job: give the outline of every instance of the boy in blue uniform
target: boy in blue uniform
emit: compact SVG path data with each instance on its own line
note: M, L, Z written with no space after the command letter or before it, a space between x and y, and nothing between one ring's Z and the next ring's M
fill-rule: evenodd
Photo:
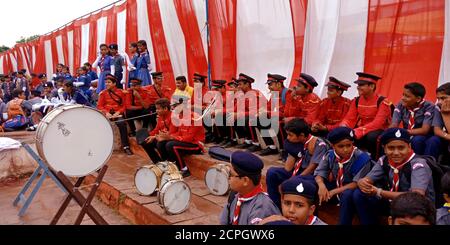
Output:
M448 156L448 151L450 136L448 133L449 127L450 125L445 124L444 118L448 118L449 109L450 101L450 83L445 83L436 89L437 104L436 104L434 116L432 124L435 136L439 137L441 143L440 150L443 150L444 155Z
M96 71L92 70L92 67L90 63L89 62L85 62L87 63L84 63L84 67L85 67L87 71L87 75L90 77L91 81L97 80L98 79L98 75L97 75Z
M355 136L353 129L345 127L338 127L329 133L328 139L332 145L333 149L327 152L314 173L316 181L318 185L319 205L323 202L327 202L337 197L340 207L339 220L339 224L344 225L351 225L355 211L353 201L353 191L357 188L357 184L354 178L365 166L371 164L371 159L369 155L354 146Z
M111 57L112 55L113 60L113 64L115 67L115 73L113 74L117 79L117 81L116 86L121 89L123 88L122 84L123 76L123 67L125 63L125 61L124 57L120 54L118 52L118 44L110 44L109 46Z
M444 196L445 203L442 207L437 210L437 225L450 225L450 172L448 172L442 177L441 182L441 189Z
M312 180L312 175L325 154L329 150L329 146L323 139L313 136L307 123L303 119L295 118L286 124L287 140L289 143L284 145L288 154L288 158L284 167L273 167L268 170L266 180L268 193L271 198L278 207L281 207L280 199L279 186L282 183L286 180L294 176L300 175L305 176L309 175Z
M435 107L433 103L424 100L426 89L421 83L409 83L404 86L404 90L402 100L396 107L394 111L392 120L391 127L399 127L400 123L403 123L403 128L408 130L409 134L412 136L411 145L415 153L422 155L430 155L438 159L439 155L440 142L439 137L432 135L432 124Z
M317 188L316 184L313 180L301 177L295 177L286 181L281 185L282 201L282 210L283 216L275 215L265 219L260 223L268 225L275 225L282 224L279 222L290 222L283 224L308 225L328 225L314 215L317 205L318 198L317 195Z
M422 195L418 193L414 192L408 192L402 194L393 200L391 206L391 215L389 218L389 223L392 225L436 225L436 210L433 203L429 199Z
M64 81L63 89L64 87L64 92L63 97L64 95L64 100L70 103L71 104L77 104L89 106L92 106L90 102L89 103L89 99L84 93L84 92L75 87L74 86L73 81L69 80Z
M279 210L263 190L260 182L261 178L261 172L264 166L262 160L254 154L248 152L236 151L231 156L231 165L229 181L231 189L235 192L229 195L235 195L224 208L220 217L220 225L255 225L260 223L265 218L274 215L279 215L280 211Z
M355 190L353 197L355 205L361 224L365 225L370 224L376 224L378 218L383 212L382 208L388 207L388 200L393 200L398 196L405 192L417 192L427 197L431 200L435 201L435 196L432 176L432 172L425 159L415 154L410 145L410 136L407 130L398 128L390 128L383 133L381 137L381 144L383 145L386 156L381 157L368 174L364 178L360 178L364 171L361 171L359 175L354 178L358 181L359 189Z
M91 86L91 79L89 75L87 73L88 71L86 67L80 67L78 70L79 74L80 74L78 78L77 79L76 86L84 92L84 93L88 94L90 86Z

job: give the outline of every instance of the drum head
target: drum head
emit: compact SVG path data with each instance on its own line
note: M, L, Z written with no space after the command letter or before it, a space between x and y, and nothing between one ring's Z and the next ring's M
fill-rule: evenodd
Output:
M226 194L229 190L229 181L228 176L225 172L218 168L213 167L215 168L211 168L206 172L205 177L205 181L208 188L210 192L214 195L216 195L221 196Z
M166 184L163 188L160 193L160 203L168 214L179 214L185 211L189 207L191 196L191 191L188 185L183 181L177 180L179 181L172 181Z
M47 124L43 133L38 140L42 143L42 156L55 171L61 171L66 175L70 177L80 177L88 175L100 169L109 159L113 151L114 137L112 128L108 119L100 112L94 109L81 106L76 107L70 107L66 110L63 108L51 115L51 120L42 122Z
M153 194L156 190L158 186L158 176L149 168L141 168L136 172L135 177L135 185L138 192L142 195L146 195L148 196Z
M162 175L160 183L160 188L161 188L167 183L172 180L182 180L182 175L178 172L170 173L172 172L166 172Z

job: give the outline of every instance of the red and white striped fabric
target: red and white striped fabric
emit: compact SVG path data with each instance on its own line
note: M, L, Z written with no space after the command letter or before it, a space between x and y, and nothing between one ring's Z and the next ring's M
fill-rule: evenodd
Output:
M35 73L45 72L51 77L57 63L65 63L72 73L85 62L94 62L101 43L118 43L120 52L126 52L130 43L142 39L147 41L153 68L165 72L168 85L174 88L174 77L182 74L190 78L194 72L207 73L209 60L212 79L230 79L241 71L256 78L255 88L268 93L265 82L267 73L279 73L288 77L286 86L292 86L301 71L313 75L320 85L315 92L322 97L326 96L326 82L330 75L350 83L356 79L355 71L365 71L384 77L378 87L379 92L396 102L401 98L403 84L414 81L422 82L426 86L428 99L434 100L436 87L450 80L450 24L450 0L440 1L418 0L313 0L145 0L126 0L85 17L75 20L67 26L28 44L17 45L10 51L0 54L0 74L23 68ZM352 98L357 94L355 84L346 96ZM206 22L208 17L210 37L208 41Z

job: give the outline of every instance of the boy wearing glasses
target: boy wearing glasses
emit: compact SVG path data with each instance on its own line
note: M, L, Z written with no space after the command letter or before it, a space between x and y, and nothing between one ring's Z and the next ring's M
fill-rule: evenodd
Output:
M280 214L279 210L264 191L260 183L262 170L264 165L260 158L253 154L248 152L237 151L231 155L230 186L233 192L229 195L234 195L234 197L230 197L230 201L221 213L220 220L220 225L256 225L263 219L270 216Z

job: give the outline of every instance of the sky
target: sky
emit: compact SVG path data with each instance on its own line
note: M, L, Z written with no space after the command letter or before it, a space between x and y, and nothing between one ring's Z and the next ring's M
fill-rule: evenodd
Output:
M0 14L0 46L5 45L11 48L15 45L15 42L23 37L28 37L34 35L41 35L51 31L81 16L96 10L116 1L117 0L29 0L1 0L0 5L2 10Z

